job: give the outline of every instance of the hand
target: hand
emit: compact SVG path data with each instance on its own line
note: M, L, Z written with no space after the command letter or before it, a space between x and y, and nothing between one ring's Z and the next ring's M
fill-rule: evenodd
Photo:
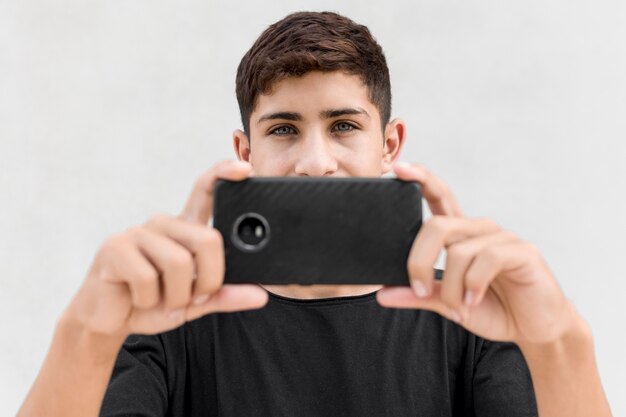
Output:
M142 226L134 227L121 234L113 236L106 240L97 253L86 279L64 314L76 320L92 332L124 337L130 333L153 334L173 329L188 321L212 312L235 311L262 307L267 301L267 292L257 285L223 285L224 271L224 249L221 235L216 229L206 226L212 214L213 192L217 179L222 178L236 181L246 179L251 173L251 167L247 162L227 161L218 164L199 177L183 211L178 217L163 215L155 216Z
M380 290L377 295L378 302L385 307L414 308L430 310L458 323L477 335L492 340L534 343L544 343L554 341L563 334L575 316L572 305L564 295L538 250L530 243L522 241L511 232L503 230L491 220L465 218L449 188L438 178L421 166L398 163L393 167L397 178L408 181L415 181L421 184L423 194L433 214L432 218L423 224L414 242L408 258L408 270L411 287L387 287ZM445 272L440 282L434 280L433 267L442 249L447 251Z

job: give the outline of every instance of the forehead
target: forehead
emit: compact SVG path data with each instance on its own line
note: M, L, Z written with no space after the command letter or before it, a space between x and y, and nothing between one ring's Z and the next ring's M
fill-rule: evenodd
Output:
M259 95L254 109L251 115L252 123L256 122L255 116L264 113L278 111L296 111L304 113L311 111L317 112L328 109L358 107L363 108L372 116L379 115L378 108L369 100L368 89L359 76L340 72L324 72L314 71L299 77L290 77L276 82L269 93Z

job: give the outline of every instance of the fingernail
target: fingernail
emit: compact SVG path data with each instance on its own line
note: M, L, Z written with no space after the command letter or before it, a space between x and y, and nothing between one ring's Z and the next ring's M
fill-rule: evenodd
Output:
M467 290L465 293L464 298L464 304L467 306L471 306L474 300L474 294L471 290Z
M178 322L183 320L184 312L184 308L182 308L180 309L174 310L169 313L168 315L168 319L172 320L170 321Z
M459 323L461 322L461 317L459 313L455 310L452 310L451 313L451 317L454 322Z
M414 283L413 281L413 289L415 293L418 298L425 298L428 294L427 290L423 284L419 281L415 281Z
M409 168L412 166L407 162L403 161L399 161L395 163L395 167L396 166L403 168Z
M205 303L210 297L210 295L208 294L203 294L205 295L201 295L194 298L192 303L195 305L199 305Z

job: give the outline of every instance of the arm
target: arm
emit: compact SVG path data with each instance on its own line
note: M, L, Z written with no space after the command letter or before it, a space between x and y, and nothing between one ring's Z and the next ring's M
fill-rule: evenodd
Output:
M587 323L574 312L571 325L564 335L554 342L541 344L521 343L519 345L528 365L532 378L540 417L563 416L611 416L611 412L603 390L595 358L592 335Z
M238 311L262 307L267 301L267 293L258 286L245 284L223 285L224 267L224 252L221 234L206 224L212 213L212 191L218 178L241 180L247 178L252 166L248 164L228 161L217 165L199 178L181 215L177 217L156 216L147 223L110 238L101 246L81 287L57 323L52 343L41 370L18 415L19 417L36 416L95 416L99 414L117 356L127 336L131 334L156 334L177 328L184 323L213 312Z
M449 188L439 179L423 167L396 163L395 172L400 179L420 182L425 197L434 216L422 226L413 244L407 264L411 288L384 288L376 294L380 304L391 307L428 309L458 323L471 332L488 340L514 342L519 346L530 370L540 416L582 416L607 417L611 415L599 378L590 330L561 289L538 249L487 219L469 219L464 216ZM447 252L445 272L440 283L434 280L432 269L441 250Z
M64 315L58 321L50 348L39 374L21 409L18 413L18 417L35 416L98 416L100 408L119 349L124 341L124 337L113 337L94 334Z

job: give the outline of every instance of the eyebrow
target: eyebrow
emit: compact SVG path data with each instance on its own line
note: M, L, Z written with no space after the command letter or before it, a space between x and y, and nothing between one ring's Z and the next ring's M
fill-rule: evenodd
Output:
M363 115L370 119L369 113L363 109L359 107L349 108L335 109L325 110L319 113L322 118L331 118L348 115Z
M326 119L349 115L362 115L370 118L369 114L362 108L357 107L351 108L332 109L324 110L319 113L320 117ZM257 124L267 120L278 120L276 119L295 121L300 121L304 119L301 114L294 112L278 112L274 113L271 113L264 115L259 118Z
M299 113L291 112L275 112L277 113L272 113L264 115L259 118L258 123L267 120L274 120L279 119L295 121L301 121L302 117Z

